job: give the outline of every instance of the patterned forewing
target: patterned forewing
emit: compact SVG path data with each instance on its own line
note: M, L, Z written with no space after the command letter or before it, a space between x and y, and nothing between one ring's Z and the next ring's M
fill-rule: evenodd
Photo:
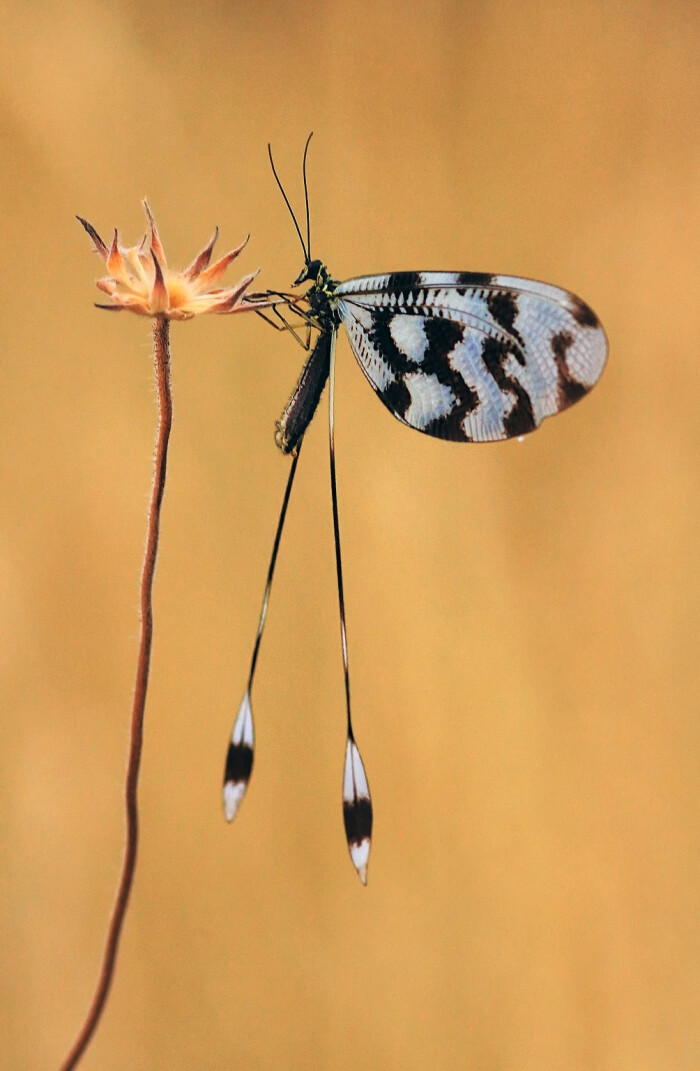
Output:
M514 277L471 273L410 272L353 279L338 285L338 309L357 359L378 396L398 419L422 432L453 441L494 441L525 434L535 429L544 418L565 409L587 393L601 375L607 355L605 332L590 307L568 291L546 284Z

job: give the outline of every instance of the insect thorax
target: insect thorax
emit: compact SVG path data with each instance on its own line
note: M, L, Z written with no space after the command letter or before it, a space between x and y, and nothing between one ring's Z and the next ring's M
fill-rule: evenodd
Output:
M337 313L338 297L337 292L339 283L331 277L327 267L319 259L307 263L295 282L295 286L307 281L313 283L306 294L306 299L313 317L322 330L327 329L338 328L340 321Z
M275 442L285 454L296 454L304 434L315 412L330 371L331 341L340 323L337 289L339 284L332 279L325 265L318 261L313 261L306 265L294 286L311 279L312 285L305 295L309 308L309 322L320 330L320 334L302 370L296 386L276 426Z

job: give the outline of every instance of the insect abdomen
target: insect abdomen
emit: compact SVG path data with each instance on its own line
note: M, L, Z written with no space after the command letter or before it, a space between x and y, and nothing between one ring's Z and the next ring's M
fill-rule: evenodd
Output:
M303 368L298 382L293 393L288 402L280 419L277 423L275 441L284 454L296 454L304 434L315 412L330 371L330 348L332 335L332 331L323 331Z

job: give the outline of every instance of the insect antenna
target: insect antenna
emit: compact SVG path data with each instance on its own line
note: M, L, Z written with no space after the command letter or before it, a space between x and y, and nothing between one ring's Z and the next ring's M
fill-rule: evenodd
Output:
M305 262L308 266L310 259L308 248L305 244L302 234L295 215L277 172L274 162L271 149L271 144L268 142L268 153L274 177L294 223L303 250ZM306 160L306 153L311 135L307 141L304 156L304 173L305 193L306 191L306 174L305 170ZM308 205L308 199L307 198L307 237L309 230Z
M307 177L306 166L308 150L311 139L313 135L313 130L309 135L306 142L303 157L303 179L305 199L305 204L307 227L307 264L310 260L310 220L309 199Z
M261 640L266 620L272 583L284 524L302 443L300 442L292 461L279 518L272 551L255 642L252 655L247 688L234 724L228 748L224 772L223 797L224 810L227 821L232 821L240 806L252 773L254 753L254 732L251 702L251 693Z
M336 333L333 331L331 342L329 396L329 447L332 506L342 653L343 661L347 718L347 736L343 785L343 807L345 830L351 859L364 885L367 881L367 871L371 840L373 814L369 785L360 753L355 741L352 725L345 607L337 496L334 436L334 409L335 347Z

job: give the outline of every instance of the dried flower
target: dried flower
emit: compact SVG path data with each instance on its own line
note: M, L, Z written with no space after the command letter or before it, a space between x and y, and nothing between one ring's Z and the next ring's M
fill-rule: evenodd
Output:
M203 312L230 313L261 310L287 301L286 295L262 294L243 296L258 272L243 277L233 288L225 289L214 285L248 241L210 265L218 230L186 270L179 272L169 269L152 213L144 200L150 230L137 247L121 248L116 229L109 249L91 224L77 216L111 274L96 281L99 289L111 297L111 303L97 306L115 311L128 310L153 319L154 359L159 413L154 462L154 475L147 520L146 548L141 576L141 624L136 679L133 695L130 744L126 783L126 844L115 904L108 928L102 964L91 1006L60 1071L73 1071L82 1056L102 1016L111 984L136 866L138 835L138 786L153 629L152 593L159 537L161 509L166 479L167 457L172 420L169 320L187 320Z
M245 276L233 287L226 289L215 285L231 262L235 259L247 244L248 237L241 245L210 265L213 248L218 236L218 227L209 242L188 267L179 272L168 268L165 254L148 202L143 201L150 228L138 245L126 248L119 245L117 229L109 248L91 224L81 217L77 217L94 243L96 252L105 262L110 275L96 280L97 287L111 298L111 304L96 303L98 307L113 311L129 310L140 315L185 321L199 314L211 312L225 314L248 311L270 303L247 299L244 294L258 273L257 271Z

